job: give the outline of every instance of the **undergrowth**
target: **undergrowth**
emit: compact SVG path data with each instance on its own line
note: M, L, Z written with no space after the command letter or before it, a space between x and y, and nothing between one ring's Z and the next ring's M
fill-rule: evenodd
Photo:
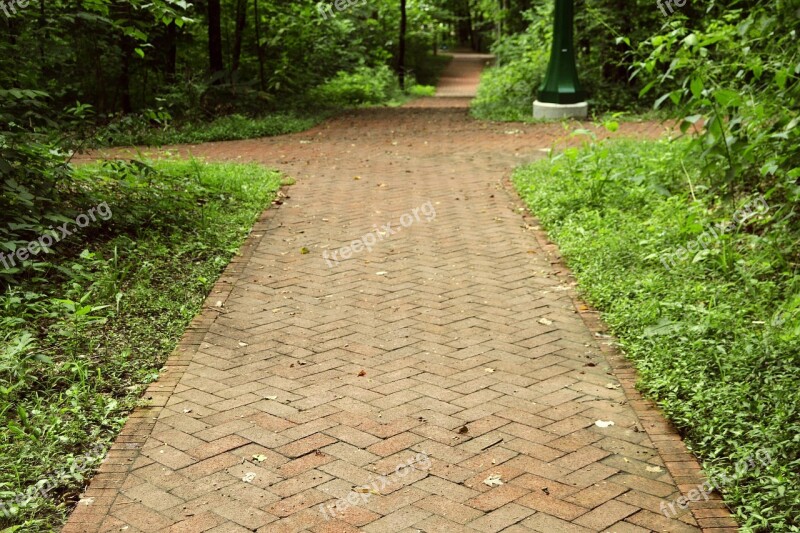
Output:
M712 476L723 474L731 480L721 488L745 531L800 531L800 395L797 384L800 373L800 293L798 212L791 191L779 183L721 198L702 177L709 172L695 146L687 142L650 142L618 141L593 143L518 170L514 177L515 186L555 241L574 272L587 299L597 306L640 372L640 387L660 404ZM766 467L736 469L736 465L759 452L770 457Z
M5 517L0 511L0 526L19 527L8 531L51 531L62 521L111 440L115 437L146 384L156 379L159 369L200 307L215 280L237 251L259 213L269 204L281 182L276 172L257 165L207 164L196 162L163 162L155 164L109 162L99 166L83 167L54 184L57 191L27 190L22 184L4 191L5 219L13 215L18 222L27 216L31 225L3 242L5 250L46 233L39 230L55 217L69 221L75 234L58 242L17 268L0 271L3 287L0 297L0 476L0 500L10 514ZM80 229L75 225L76 216L104 203L109 214ZM24 201L39 196L43 214L24 205ZM42 202L43 192L59 202ZM36 489L47 485L46 498Z

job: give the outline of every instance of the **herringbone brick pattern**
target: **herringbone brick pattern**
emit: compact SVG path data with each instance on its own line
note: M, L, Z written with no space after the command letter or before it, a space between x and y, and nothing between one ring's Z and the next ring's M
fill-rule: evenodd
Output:
M136 410L63 531L72 532L443 532L736 531L720 499L699 502L698 511L667 520L659 506L686 493L703 479L696 462L658 412L633 389L635 373L604 336L594 314L575 300L569 275L533 220L525 216L506 181L513 166L542 157L563 133L561 125L497 125L472 122L462 108L359 110L307 132L278 138L180 148L208 158L263 161L297 178L297 184L258 222L238 258L229 266L160 378L145 394L150 406ZM348 259L330 254L369 233L376 237L372 250L355 250ZM626 124L621 135L658 135L658 125ZM406 227L400 223L425 204L431 207ZM378 494L352 493L351 488L367 484ZM483 480L498 475L503 485L489 486ZM596 420L614 421L613 427L597 427ZM356 504L340 504L349 495Z

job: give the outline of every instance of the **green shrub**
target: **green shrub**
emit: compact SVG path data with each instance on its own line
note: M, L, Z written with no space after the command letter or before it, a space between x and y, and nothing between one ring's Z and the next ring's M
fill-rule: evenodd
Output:
M537 91L542 82L547 66L547 59L543 54L536 52L531 52L527 59L487 69L482 75L480 84L476 97L471 104L471 114L477 118L487 120L510 121L524 121L532 118L532 105Z
M715 5L708 18L699 20L676 17L661 32L640 44L641 61L637 65L636 76L646 83L641 93L658 95L655 105L669 107L678 117L685 117L682 127L685 131L697 128L701 133L694 139L698 150L702 150L706 176L713 177L709 184L722 194L733 195L740 189L756 188L795 203L800 202L800 68L797 58L797 29L800 22L800 2L794 1L761 2L752 7Z
M419 85L415 84L410 87L406 92L411 96L416 97L430 97L435 96L436 92L436 87L428 85Z
M375 104L379 104L400 96L401 92L395 75L388 66L383 65L376 67L360 66L352 72L339 71L334 77L323 84L313 89L309 93L310 98L328 107L343 107Z
M525 32L505 36L493 45L492 51L496 56L496 65L483 72L476 97L471 104L471 112L475 117L488 120L515 121L532 119L532 105L547 68L550 53L551 31L549 22L552 15L552 5L548 7L540 8L536 17L529 11L525 17L531 22Z

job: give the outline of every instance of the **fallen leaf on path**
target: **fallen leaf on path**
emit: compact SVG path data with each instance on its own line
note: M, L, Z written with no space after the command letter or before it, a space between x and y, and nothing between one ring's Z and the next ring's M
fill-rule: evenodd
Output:
M307 254L309 253L309 249L305 247L303 247L300 249L300 253L303 254Z
M538 320L538 323L545 325L552 325L553 323L552 321L546 318L542 318Z
M464 434L468 433L469 430L467 426L465 425L458 430L459 435L460 434Z
M366 376L366 371L363 369L359 371L358 376L358 377L362 377Z
M500 474L492 474L482 481L486 485L492 487L499 486L503 485Z
M261 454L256 454L258 455L253 455L253 459L258 462L260 463L266 460L267 458L267 457Z
M616 424L612 421L608 421L598 420L595 423L595 425L601 428L606 428L614 425Z

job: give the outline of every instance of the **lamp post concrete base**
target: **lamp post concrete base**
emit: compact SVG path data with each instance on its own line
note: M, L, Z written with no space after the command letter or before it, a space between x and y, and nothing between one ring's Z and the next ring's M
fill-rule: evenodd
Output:
M533 104L533 117L539 119L551 119L558 120L566 118L586 118L588 115L588 102L581 102L573 104L558 104L543 102L536 100Z

